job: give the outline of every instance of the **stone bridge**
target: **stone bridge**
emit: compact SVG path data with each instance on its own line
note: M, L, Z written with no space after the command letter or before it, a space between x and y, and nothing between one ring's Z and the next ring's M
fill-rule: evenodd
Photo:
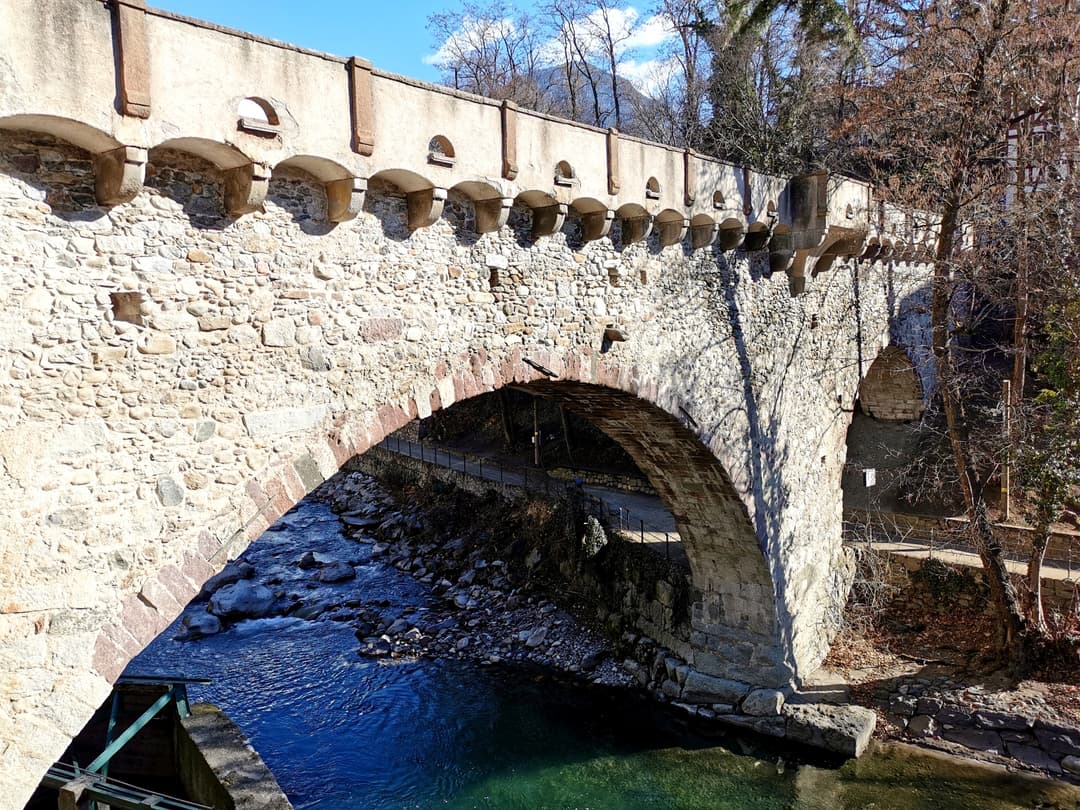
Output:
M468 397L514 383L563 400L625 446L675 514L693 571L693 634L679 652L704 672L766 685L798 684L825 656L851 574L841 546L841 475L851 411L877 354L892 345L872 400L895 418L917 415L927 388L925 227L875 201L867 185L823 175L781 178L381 72L360 58L341 59L146 8L140 0L0 0L0 493L2 500L0 635L0 788L18 804L92 713L128 661L174 618L207 578L340 466L404 424Z

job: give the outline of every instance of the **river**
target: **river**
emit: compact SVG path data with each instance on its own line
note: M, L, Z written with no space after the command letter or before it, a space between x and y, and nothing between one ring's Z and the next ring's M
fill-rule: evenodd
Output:
M179 642L179 620L154 641L127 669L132 673L163 673L209 677L211 685L192 688L192 698L219 704L247 734L297 808L336 810L363 808L670 808L832 810L933 808L937 810L1078 807L1074 801L1026 781L896 749L879 751L837 769L793 762L790 754L737 736L706 740L667 720L668 710L617 690L584 689L535 672L509 672L459 660L366 658L359 656L347 605L310 620L291 617L242 621L211 637ZM321 600L376 602L390 614L431 601L430 589L382 561L370 559L370 546L347 538L328 506L308 499L244 552L262 580L277 588L306 590ZM356 563L357 579L339 584L315 584L294 562L305 552Z

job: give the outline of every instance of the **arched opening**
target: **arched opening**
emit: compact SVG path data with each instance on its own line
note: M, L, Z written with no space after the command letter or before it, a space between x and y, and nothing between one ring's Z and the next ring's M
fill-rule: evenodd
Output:
M0 174L20 187L10 194L34 199L46 205L51 212L60 216L86 217L103 215L95 193L94 155L83 148L42 130L26 130L8 129L5 122L5 128L0 129Z
M573 167L567 160L561 160L556 164L554 172L554 183L558 186L573 186L577 181L577 177Z
M458 183L450 189L451 194L448 198L448 207L456 207L452 215L460 228L471 228L475 234L494 233L507 223L512 205L512 200L504 196L502 190L491 183L483 180L473 180Z
M719 224L717 241L721 250L726 251L733 250L739 246L743 240L744 233L743 228L743 224L738 218L730 217L725 219Z
M428 146L428 154L427 159L430 164L446 167L452 167L455 163L455 151L451 142L446 136L440 135L435 135L430 140Z
M182 148L182 144L171 142L149 150L146 174L146 188L159 199L159 204L185 213L196 226L211 228L224 228L228 222L225 210L224 193L224 174L218 164L212 159L205 157L207 153L217 153L215 149L202 149L198 151ZM168 206L165 201L171 201L172 205Z
M888 346L882 351L871 365L859 387L859 402L862 413L875 419L888 422L906 422L920 419L924 411L922 386L916 368L904 350L895 346Z
M562 229L569 206L559 202L549 193L538 190L528 190L520 193L514 200L514 209L518 212L518 216L511 215L512 223L521 236L529 241L534 241L540 237L553 235Z
M255 135L270 136L275 136L279 133L280 119L273 105L268 101L260 97L253 96L242 99L237 106L238 121L237 125L238 129Z
M650 177L646 183L645 194L646 199L653 200L657 200L660 198L661 188L659 181L654 177Z
M716 190L713 194L712 201L714 209L719 210L723 210L728 206L724 195L721 190Z
M371 176L368 180L364 209L376 215L389 235L393 234L397 238L405 238L413 231L433 224L440 218L447 195L446 190L435 186L432 182L417 173L403 169L388 169ZM394 221L405 225L404 229L393 226Z
M645 240L651 232L653 225L653 218L643 206L633 203L628 203L619 207L615 213L620 225L618 229L619 243L620 248Z
M846 512L906 512L934 508L940 501L940 496L920 491L925 488L916 481L919 455L932 451L926 443L933 435L920 430L920 423L924 410L923 388L915 365L902 348L891 344L880 352L867 371L858 388L852 420L847 436L847 454L842 483Z
M654 229L661 249L670 246L680 243L684 237L689 223L680 212L670 209L665 209L655 216L654 223Z

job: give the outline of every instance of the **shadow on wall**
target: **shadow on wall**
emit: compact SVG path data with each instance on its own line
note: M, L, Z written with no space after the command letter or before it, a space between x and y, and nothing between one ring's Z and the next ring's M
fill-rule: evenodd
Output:
M98 220L106 215L106 210L97 204L93 158L90 152L44 133L0 130L0 172L15 178L36 190L37 196L52 215L69 222L85 222Z

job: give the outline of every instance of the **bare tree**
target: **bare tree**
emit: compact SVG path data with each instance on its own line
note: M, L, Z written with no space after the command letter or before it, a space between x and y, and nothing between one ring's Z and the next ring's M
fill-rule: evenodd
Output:
M484 3L467 0L459 9L429 15L427 27L434 37L437 49L435 66L442 71L444 83L466 91L498 99L509 99L529 108L546 111L551 107L549 89L543 75L541 46L546 36L541 26L533 16L523 11L511 17L504 13L504 5L495 1Z
M1023 671L1047 652L1050 640L1035 608L1026 610L1007 568L1003 534L993 521L997 479L1007 453L1018 444L1029 446L1027 482L1041 489L1030 494L1041 524L1047 526L1069 486L1069 443L1061 440L1077 427L1075 410L1066 420L1050 418L1038 398L1047 373L1035 378L1033 335L1050 327L1054 310L1076 306L1075 285L1060 282L1076 278L1076 179L1054 167L1077 150L1075 98L1080 81L1076 48L1080 18L1067 0L968 2L961 0L923 0L897 12L908 28L903 51L890 60L881 77L864 91L859 114L851 123L881 184L901 204L940 213L933 259L932 323L933 349L952 462L967 512L969 541L980 555L999 622L999 643L1015 670ZM1038 146L1029 139L1020 158L1009 151L1007 133L1039 119L1051 122ZM1012 378L1017 384L1011 401L1016 442L1005 441L1001 433L1000 380ZM1044 167L1042 188L1017 182L1017 165L1025 176L1029 166ZM1056 362L1075 367L1077 347L1058 342ZM1039 469L1065 483L1051 485ZM1068 397L1074 380L1056 395ZM1075 645L1067 653L1075 660Z

